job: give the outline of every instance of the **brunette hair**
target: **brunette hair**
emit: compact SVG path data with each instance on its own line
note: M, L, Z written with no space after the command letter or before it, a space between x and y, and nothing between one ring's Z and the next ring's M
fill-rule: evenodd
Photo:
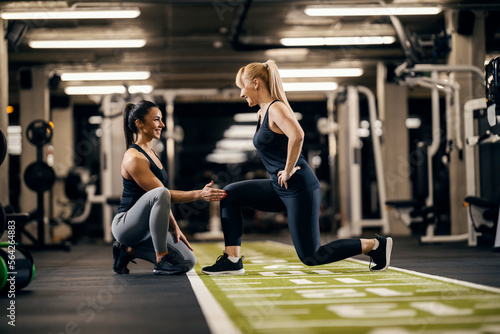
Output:
M148 101L141 101L135 104L130 103L125 106L123 113L124 127L124 131L126 146L126 148L130 147L134 141L134 134L137 134L138 129L137 128L135 121L138 120L144 121L144 117L148 114L151 109L155 107L158 108L158 106L152 102Z

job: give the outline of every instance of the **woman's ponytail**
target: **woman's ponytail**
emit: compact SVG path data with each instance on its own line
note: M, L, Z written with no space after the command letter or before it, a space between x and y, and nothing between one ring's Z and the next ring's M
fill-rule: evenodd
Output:
M133 134L137 131L133 131L129 125L129 119L131 110L133 109L135 105L133 103L129 103L125 106L123 114L124 131L126 146L126 148L130 147L134 141L134 137ZM133 124L134 129L135 128L135 124Z
M288 107L291 112L292 110L287 99L279 72L279 70L274 60L268 60L267 62L263 63L265 68L267 68L269 80L268 85L269 90L273 99L277 99L283 102Z

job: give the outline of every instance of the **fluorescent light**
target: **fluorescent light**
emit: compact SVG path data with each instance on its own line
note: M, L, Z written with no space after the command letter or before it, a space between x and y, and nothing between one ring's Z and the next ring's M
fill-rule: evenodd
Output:
M408 129L416 129L420 128L421 124L421 119L417 118L408 118L405 120L405 124Z
M312 68L308 69L280 69L279 71L281 78L289 78L310 77L360 77L363 73L363 69L359 68Z
M116 86L78 86L66 87L64 90L67 95L100 95L115 94L115 93L119 94L123 94L126 92L126 88L122 85L118 85Z
M123 94L127 91L125 86L121 85L115 85L113 86L74 86L66 87L64 90L67 95L98 95L119 94ZM135 86L129 86L128 91L130 94L141 93L151 93L153 87L149 85L139 85Z
M256 130L256 126L254 125L231 125L224 133L224 138L233 139L246 139L253 138L254 135Z
M400 15L436 15L443 10L439 7L434 6L432 7L381 7L369 6L367 7L307 7L304 11L306 15L313 16L363 16Z
M41 20L64 19L108 19L131 18L137 18L141 13L138 7L133 7L131 8L116 8L104 9L100 8L90 9L66 8L55 9L21 10L2 11L0 14L0 18L7 20Z
M61 74L61 81L91 81L124 80L147 80L150 76L150 71L138 71L116 72L105 72L101 71L97 72L92 72L65 72Z
M253 140L249 139L222 139L216 143L216 148L220 150L233 151L253 151L256 149L255 148L253 144Z
M213 153L209 154L206 158L207 161L220 164L234 164L243 163L247 161L247 157L245 153L232 152L229 152L225 153Z
M284 90L287 91L330 91L334 90L338 88L338 84L334 82L295 82L293 83L283 83Z
M124 40L44 40L46 41L38 40L33 40L29 42L29 46L33 48L43 48L41 49L60 48L66 49L73 48L138 48L142 47L146 44L146 40L142 39L128 39Z
M357 37L323 37L301 38L282 38L280 41L282 45L289 46L320 46L343 45L363 45L386 44L393 44L397 39L393 36L359 36Z
M240 113L235 115L234 116L234 121L237 122L257 122L257 114L255 113Z

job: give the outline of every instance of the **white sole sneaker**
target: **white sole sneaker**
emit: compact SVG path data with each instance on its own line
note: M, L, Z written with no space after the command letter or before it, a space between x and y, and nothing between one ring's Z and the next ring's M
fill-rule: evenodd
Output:
M386 263L384 267L379 269L374 269L377 267L370 268L371 271L382 272L387 270L390 264L391 256L393 245L393 241L391 237L387 237L386 240L386 248L385 252L386 258Z

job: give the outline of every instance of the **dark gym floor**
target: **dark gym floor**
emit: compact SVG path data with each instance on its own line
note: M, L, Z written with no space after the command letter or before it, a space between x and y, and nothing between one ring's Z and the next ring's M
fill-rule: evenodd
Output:
M152 265L143 261L129 265L132 271L131 275L116 275L111 271L112 258L110 245L96 244L80 244L72 247L70 252L58 251L32 251L37 269L35 280L24 290L17 293L15 300L16 304L16 328L8 326L6 316L9 299L0 296L0 333L43 333L47 334L72 333L77 334L90 333L94 334L103 333L109 334L120 333L209 333L208 327L186 276L159 277L152 275ZM403 237L394 237L392 266L500 288L500 253L491 253L489 245L470 248L464 243L429 245L419 245L417 238ZM289 236L271 236L273 240L290 243ZM367 256L358 256L359 259L367 260ZM325 241L333 238L326 236Z

